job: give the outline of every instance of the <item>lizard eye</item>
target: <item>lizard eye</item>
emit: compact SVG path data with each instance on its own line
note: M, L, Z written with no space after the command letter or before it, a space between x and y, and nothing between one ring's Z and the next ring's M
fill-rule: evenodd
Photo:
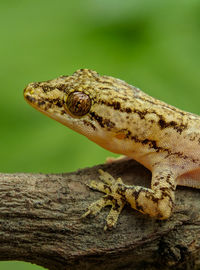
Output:
M84 93L80 92L71 92L67 98L65 105L66 110L70 112L73 116L83 116L88 113L91 107L91 101L89 97L89 96Z

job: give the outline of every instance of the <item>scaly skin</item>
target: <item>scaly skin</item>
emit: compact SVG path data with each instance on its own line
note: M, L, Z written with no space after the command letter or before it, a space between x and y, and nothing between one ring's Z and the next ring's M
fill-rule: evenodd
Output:
M89 138L96 143L112 152L121 154L136 160L152 171L151 189L138 186L126 186L120 178L115 181L108 173L100 171L102 182L91 181L90 187L106 193L104 197L90 206L84 216L98 213L105 205L112 205L111 210L107 218L107 224L105 228L115 226L119 215L125 203L129 203L132 208L156 218L161 219L168 218L171 214L174 202L174 192L177 184L193 187L200 189L200 117L191 113L185 112L147 95L137 88L132 86L121 80L107 76L100 76L97 72L86 69L76 71L72 76L62 76L48 81L29 84L24 91L24 96L28 103L41 112Z

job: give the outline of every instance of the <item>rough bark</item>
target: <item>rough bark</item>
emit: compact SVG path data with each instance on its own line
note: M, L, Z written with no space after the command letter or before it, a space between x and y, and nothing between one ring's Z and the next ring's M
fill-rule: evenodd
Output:
M143 167L134 161L122 161L120 162L84 169L73 173L57 174L0 174L0 260L20 260L34 263L51 270L92 269L177 269L200 269L200 190L185 188L178 188L176 192L176 204L173 214L169 220L165 221L155 220L141 214L126 206L121 214L116 229L104 232L103 230L105 219L109 209L105 208L96 218L80 218L89 204L101 197L101 193L90 190L86 185L90 179L98 179L98 167L106 170L114 176L121 176L126 183L150 186L150 173Z

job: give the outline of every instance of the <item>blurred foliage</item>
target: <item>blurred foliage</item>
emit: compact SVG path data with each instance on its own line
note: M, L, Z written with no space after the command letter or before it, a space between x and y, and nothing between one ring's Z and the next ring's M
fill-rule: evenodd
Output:
M0 64L1 68L0 77L0 120L1 126L0 145L1 149L0 162L0 171L5 172L63 172L75 170L81 167L90 166L104 161L106 157L113 155L81 136L34 110L24 102L22 94L23 88L30 82L50 79L62 75L72 74L77 68L89 68L97 71L101 74L111 75L125 80L131 84L139 87L149 94L181 108L196 113L200 113L199 100L200 96L199 57L200 37L200 1L172 0L165 1L153 0L124 0L78 0L70 1L60 0L56 1L48 0L38 1L20 0L0 1L0 26L1 31L0 54ZM9 263L1 262L0 269L42 269L34 265L23 263Z

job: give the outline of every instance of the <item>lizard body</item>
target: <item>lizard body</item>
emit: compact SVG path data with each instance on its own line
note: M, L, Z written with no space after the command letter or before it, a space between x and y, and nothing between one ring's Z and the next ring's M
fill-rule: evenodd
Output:
M174 202L174 193L177 184L191 187L200 188L200 116L181 110L149 96L137 88L132 86L121 80L107 76L100 76L97 72L86 69L80 69L70 76L63 76L48 81L29 84L24 91L24 96L28 103L41 112L89 138L91 140L110 151L124 155L136 160L152 171L151 189L138 186L126 186L120 178L116 180L106 172L101 171L101 182L92 181L89 186L107 194L104 197L91 205L85 215L98 213L105 205L112 205L111 210L107 218L106 228L114 226L125 203L129 203L132 208L156 218L161 219L168 218L171 214Z

